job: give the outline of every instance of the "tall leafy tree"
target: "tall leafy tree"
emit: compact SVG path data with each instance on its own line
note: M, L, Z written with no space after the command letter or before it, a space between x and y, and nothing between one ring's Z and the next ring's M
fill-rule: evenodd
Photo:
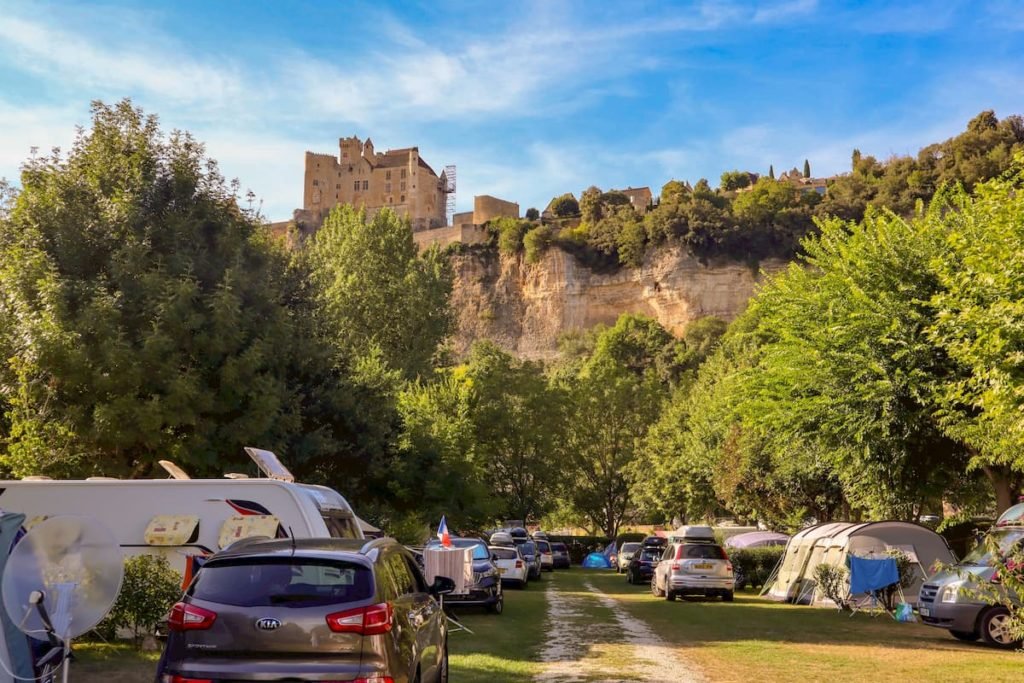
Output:
M186 133L161 134L156 120L124 101L112 106L94 102L92 127L80 131L70 151L31 159L23 166L20 194L0 219L0 309L11 333L4 337L2 386L10 428L5 466L14 474L146 473L157 459L168 457L205 474L221 461L242 457L242 445L281 448L299 423L299 400L288 379L291 354L303 343L295 338L282 293L287 261L283 253L267 242L256 218L237 206L234 187L227 185L198 142Z
M389 209L380 210L371 218L345 204L333 210L313 239L305 255L313 283L318 312L340 357L362 357L377 349L387 367L398 370L406 379L429 374L441 343L452 329L455 320L448 301L453 285L453 273L447 259L435 247L418 256L409 223Z

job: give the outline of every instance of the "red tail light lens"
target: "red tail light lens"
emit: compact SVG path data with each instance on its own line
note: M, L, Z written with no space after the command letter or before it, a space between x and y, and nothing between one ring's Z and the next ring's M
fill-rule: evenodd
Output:
M375 605L353 609L328 615L326 621L331 631L339 633L354 633L362 635L376 635L389 632L393 624L393 611L390 603L380 603Z
M172 607L167 623L170 631L208 630L214 623L217 617L215 612L190 604L179 602ZM182 679L185 681L190 679Z
M164 677L165 683L213 683L212 679L199 679L181 676L179 675L175 675L168 677Z
M674 571L680 571L682 568L682 563L678 562L674 562L673 564L672 562L671 569Z
M733 565L731 561L727 561L726 564L726 568L727 572L733 572Z
M355 679L349 683L394 683L394 679L389 676L380 676L378 677L374 677L368 678L364 677ZM341 681L336 683L342 683Z
M520 569L523 567L523 562L518 560L517 560L515 564L515 568Z

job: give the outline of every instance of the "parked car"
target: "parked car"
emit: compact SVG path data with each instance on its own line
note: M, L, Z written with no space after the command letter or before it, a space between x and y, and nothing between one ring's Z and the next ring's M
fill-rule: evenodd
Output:
M539 539L535 539L534 542L539 552L541 563L541 567L543 571L554 571L554 560L551 545L547 540Z
M616 573L621 573L625 571L629 564L630 560L633 556L641 547L641 543L637 542L628 542L623 544L618 553L616 565Z
M530 541L521 544L517 544L527 564L530 579L541 579L542 566L540 554L535 543Z
M330 539L292 539L251 541L214 555L203 567L168 617L168 638L157 672L157 681L322 680L325 676L349 680L448 680L447 621L436 597L455 588L452 579L440 578L429 587L410 553L393 539L368 540Z
M658 547L664 549L667 544L667 538L660 536L656 536L652 535L645 538L642 542L642 547Z
M503 610L503 596L501 588L500 574L497 566L494 562L488 546L482 539L455 537L450 540L455 548L473 548L473 582L466 594L451 594L445 597L445 606L482 606L492 612L500 614ZM425 548L435 548L441 545L438 539L432 539Z
M523 589L528 585L529 577L529 569L519 547L491 546L490 551L499 570L501 582L505 584L511 584Z
M558 542L551 543L553 562L553 566L557 569L567 569L571 568L571 557L568 548L564 543Z
M655 568L651 585L653 594L657 597L665 597L669 602L682 595L720 596L724 601L731 602L734 596L735 579L732 565L722 547L716 543L704 540L683 541L669 544Z
M653 576L654 568L660 560L664 552L662 548L658 546L642 546L639 550L635 552L631 558L626 570L626 574L627 582L631 584L641 584L650 582Z
M533 540L549 540L548 536L545 531L540 530L536 530L538 531L533 532L531 536Z
M970 642L980 640L989 645L1008 649L1020 647L1021 641L1015 638L1009 628L1010 612L1006 605L991 605L984 602L976 594L981 586L1000 587L996 582L994 559L983 541L954 567L941 570L922 585L919 596L918 609L921 620L926 625L946 629L957 639ZM1006 556L1019 552L1024 543L1024 502L1008 509L999 519L990 534L1002 553ZM1005 599L1008 603L1012 598L1003 592Z

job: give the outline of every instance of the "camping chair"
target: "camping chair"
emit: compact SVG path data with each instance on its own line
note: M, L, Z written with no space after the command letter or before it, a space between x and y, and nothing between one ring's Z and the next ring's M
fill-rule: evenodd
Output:
M902 591L899 587L899 574L895 557L858 557L850 554L847 558L850 582L848 602L852 615L864 610L876 617L883 612L892 616L880 594L882 590L896 584L902 601Z

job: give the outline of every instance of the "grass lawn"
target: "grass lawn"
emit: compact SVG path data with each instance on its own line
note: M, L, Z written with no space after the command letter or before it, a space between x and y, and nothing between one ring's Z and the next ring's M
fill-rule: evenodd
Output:
M77 683L152 683L160 653L143 653L128 645L112 645L82 642L74 644L75 660L71 666L70 679Z
M628 585L622 577L610 572L590 572L587 577L595 587L622 601L629 613L648 623L665 642L678 647L683 655L700 666L709 681L819 681L828 680L909 681L1024 681L1024 654L957 642L943 630L915 624L901 624L884 615L876 617L860 614L852 617L834 610L778 604L749 593L738 594L731 605L715 600L678 600L674 603L652 597L648 587Z

